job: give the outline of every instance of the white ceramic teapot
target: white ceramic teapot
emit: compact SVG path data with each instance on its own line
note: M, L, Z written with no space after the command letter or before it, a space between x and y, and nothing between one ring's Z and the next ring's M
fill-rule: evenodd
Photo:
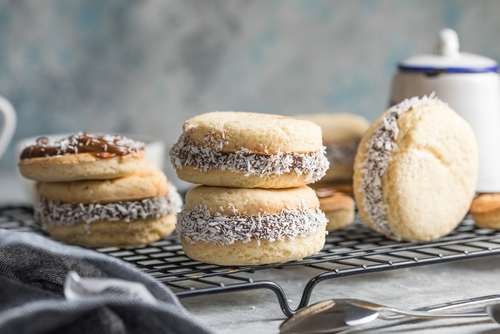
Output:
M479 177L477 187L477 192L500 192L500 77L498 73L498 64L493 60L482 56L459 52L459 43L457 33L450 29L444 29L439 33L438 40L434 54L418 55L407 58L399 63L399 72L393 77L391 93L391 105L398 103L406 98L417 96L430 95L433 91L442 100L447 103L471 125L477 138L479 149Z

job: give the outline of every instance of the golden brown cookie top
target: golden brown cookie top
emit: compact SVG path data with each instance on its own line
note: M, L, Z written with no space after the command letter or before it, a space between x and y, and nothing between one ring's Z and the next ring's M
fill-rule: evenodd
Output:
M484 194L480 195L473 200L469 211L473 214L478 214L492 212L492 211L500 209L500 194L496 193L497 194Z
M250 153L269 155L279 153L307 153L320 151L322 147L322 137L321 128L313 122L279 115L245 112L222 111L206 113L195 117L187 121L183 128L188 140L196 142L199 147L208 148L220 152L231 152L244 150Z
M142 153L144 150L144 143L121 136L117 135L107 135L99 136L83 132L80 132L71 136L53 141L45 137L41 137L37 139L36 144L28 146L22 152L20 158L21 160L33 158L52 157L73 154L78 154L85 153L90 154L95 157L105 159L137 153Z
M325 212L330 211L334 211L352 209L354 206L354 200L350 197L344 194L340 193L335 193L330 196L319 198L320 205L320 209Z
M40 182L37 186L37 190L39 195L49 200L75 204L108 203L122 201L143 200L141 199L165 196L169 191L169 185L163 172L152 167L148 167L138 172L124 177L106 180L88 180L68 182Z
M220 213L230 216L244 215L245 216L277 214L284 209L289 209L306 210L315 208L319 206L318 200L313 190L307 186L287 189L253 189L233 188L202 186L198 186L188 191L186 198L185 210L191 210L198 205L202 205L207 207L211 214Z
M334 113L330 114L324 113L319 114L296 115L295 117L313 122L321 127L324 143L326 145L333 143L342 144L353 142L359 142L360 138L368 128L370 124L365 118L359 115L348 113Z
M353 188L352 181L328 181L324 182L322 180L317 183L309 186L314 189L318 198L331 196L336 193L349 194L353 194Z

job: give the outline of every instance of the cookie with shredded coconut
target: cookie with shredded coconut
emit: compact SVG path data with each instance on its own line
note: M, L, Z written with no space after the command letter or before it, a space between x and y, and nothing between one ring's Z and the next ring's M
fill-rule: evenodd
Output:
M476 140L470 125L443 102L432 95L420 98L414 97L392 107L374 122L362 138L355 161L354 186L355 195L361 217L368 226L390 238L398 240L423 241L435 239L447 235L460 223L470 207L475 192L478 170L478 153Z
M38 183L37 188L39 198L35 206L35 218L41 222L49 234L55 239L68 243L91 247L128 246L146 244L157 240L172 233L175 228L176 214L181 209L182 201L174 186L167 182L165 175L160 171L150 166L146 170L126 177L108 180L78 181L68 182Z
M326 148L326 155L330 165L326 175L321 179L320 183L331 182L348 181L352 182L354 160L361 137L368 128L370 124L365 118L359 115L347 113L336 113L328 114L319 114L299 115L295 117L311 121L319 125L322 129L323 143Z
M329 165L322 142L321 128L312 122L276 115L242 112L211 112L194 117L185 123L182 135L170 151L170 158L179 178L188 182L213 186L252 188L287 188L301 186L315 182L324 176Z
M38 138L36 142L24 148L21 154L18 165L20 173L26 178L42 182L57 182L87 180L98 180L116 178L131 174L143 167L144 163L144 143L121 136L115 135L109 135L99 136L82 132L67 137L55 140L44 137Z
M282 262L296 260L316 253L323 247L325 240L325 227L327 220L324 214L319 208L319 202L313 190L305 186L291 189L250 189L198 186L188 191L184 208L178 215L177 230L185 253L194 260L222 265L252 265Z

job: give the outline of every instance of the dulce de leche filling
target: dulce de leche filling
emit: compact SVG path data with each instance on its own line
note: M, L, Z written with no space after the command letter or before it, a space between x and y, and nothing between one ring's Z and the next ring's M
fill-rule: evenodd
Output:
M71 154L89 153L96 157L105 159L130 154L138 153L144 151L144 143L121 136L115 135L111 135L97 136L89 133L79 132L79 133L55 141L45 137L38 138L35 145L28 146L21 152L20 160L34 158L59 156Z

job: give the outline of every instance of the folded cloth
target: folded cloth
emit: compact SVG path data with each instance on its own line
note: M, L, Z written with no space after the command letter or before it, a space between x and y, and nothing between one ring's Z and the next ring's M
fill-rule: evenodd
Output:
M185 310L176 297L167 287L129 264L98 252L73 246L65 245L33 233L8 231L0 229L0 334L73 333L97 333L101 334L136 333L212 333ZM64 298L64 284L69 271L74 271L73 275L74 279L99 278L103 281L116 282L116 280L102 280L106 278L110 278L140 283L151 293L147 298L136 298L121 291L117 292L112 289L106 289L102 292L79 295L78 298ZM151 295L156 299L152 300Z

